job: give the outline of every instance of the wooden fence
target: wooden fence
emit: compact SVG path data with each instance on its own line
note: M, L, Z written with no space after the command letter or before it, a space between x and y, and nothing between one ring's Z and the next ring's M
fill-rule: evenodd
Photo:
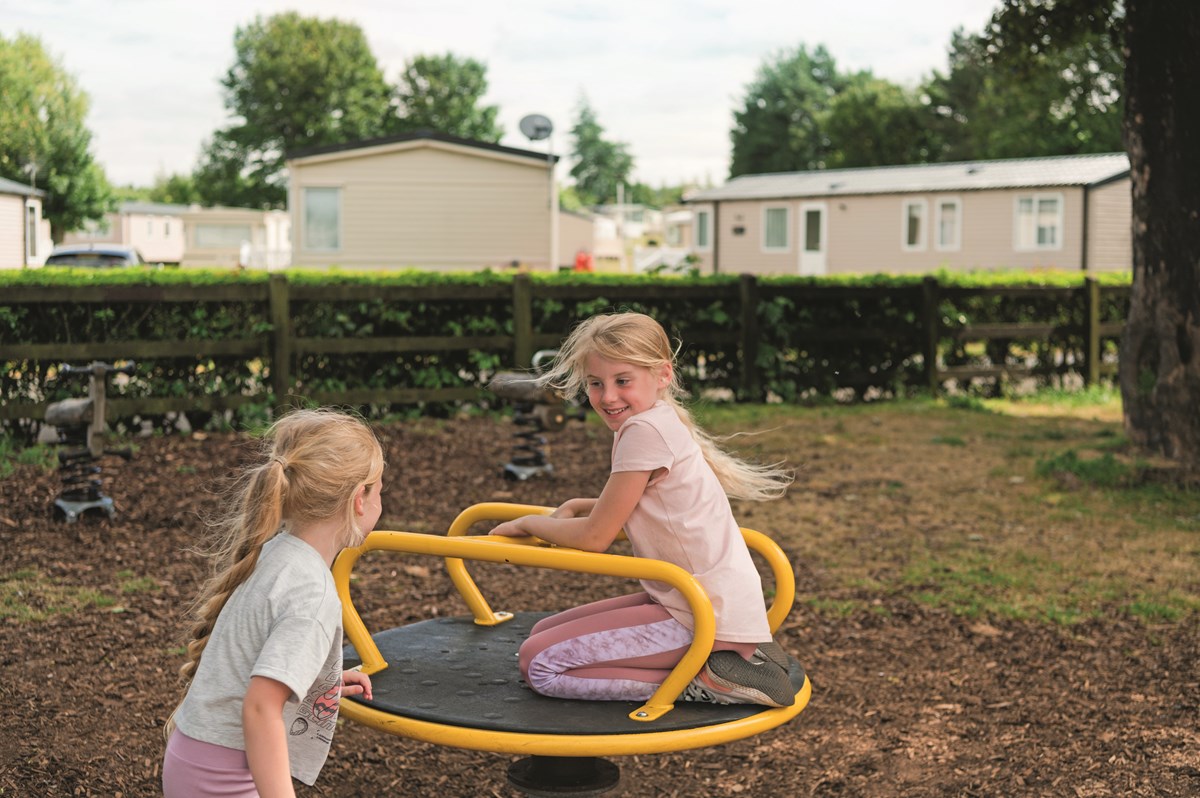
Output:
M101 342L35 343L0 341L0 364L80 362L132 359L140 362L180 356L237 358L265 364L262 392L109 399L110 418L196 410L221 411L266 401L268 391L279 401L296 393L293 367L304 355L344 356L367 353L379 355L487 350L511 353L510 368L528 368L535 350L557 346L566 330L537 330L534 323L534 304L542 301L579 302L601 295L612 304L678 301L719 302L731 309L732 322L723 329L688 329L687 346L735 351L740 365L736 394L749 401L764 398L758 349L773 331L762 329L761 305L783 297L801 305L818 297L825 301L839 296L856 302L907 291L914 321L907 329L861 327L851 323L814 325L795 334L806 343L909 339L922 364L923 386L936 394L950 380L1017 378L1047 371L1047 364L995 363L956 365L945 363L948 347L1015 341L1052 341L1072 335L1085 341L1083 359L1057 368L1077 371L1088 385L1115 371L1115 363L1102 361L1103 342L1119 336L1123 321L1101 318L1101 292L1127 297L1128 287L1102 286L1090 277L1079 287L966 287L942 285L932 278L903 287L802 285L774 283L745 275L737 282L699 283L547 284L518 275L509 283L486 285L294 285L281 273L254 284L66 287L18 286L5 288L0 307L54 302L93 305L218 302L253 304L263 309L271 324L260 334L230 339L200 338L167 341L119 340ZM324 338L296 336L295 306L308 301L501 302L510 306L512 335ZM1054 298L1070 303L1083 302L1082 325L1056 320L947 325L939 310L943 303L988 296ZM351 405L470 401L482 396L482 384L433 388L406 386L310 392L305 397L318 403ZM42 418L46 402L42 397L9 397L0 407L0 420ZM845 374L846 384L854 384L855 374Z

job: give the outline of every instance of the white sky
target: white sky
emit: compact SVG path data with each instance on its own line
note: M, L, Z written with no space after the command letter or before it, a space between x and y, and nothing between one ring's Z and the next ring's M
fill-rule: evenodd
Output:
M635 159L635 179L657 186L689 180L723 182L727 176L733 115L764 59L801 44L811 49L825 44L841 70L869 69L879 76L912 87L934 70L945 71L951 32L959 27L978 33L1000 0L712 0L606 0L588 3L565 0L27 0L0 0L0 35L10 40L19 32L34 34L90 97L94 153L114 184L151 185L156 175L192 171L204 140L228 122L219 81L233 63L234 29L263 16L289 10L323 18L336 17L360 25L389 83L395 81L405 62L415 55L451 53L484 61L490 86L484 102L497 105L506 145L545 152L546 141L531 143L517 130L520 118L532 112L547 115L556 127L550 143L558 155L566 154L580 96L585 94L608 138L626 143Z

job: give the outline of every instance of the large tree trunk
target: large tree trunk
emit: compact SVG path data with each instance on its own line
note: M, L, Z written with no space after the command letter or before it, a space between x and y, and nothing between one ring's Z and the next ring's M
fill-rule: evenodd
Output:
M1200 4L1194 0L1126 0L1126 147L1131 161L1133 217L1133 281L1129 314L1121 342L1119 374L1127 435L1136 446L1192 466L1200 465L1200 54Z

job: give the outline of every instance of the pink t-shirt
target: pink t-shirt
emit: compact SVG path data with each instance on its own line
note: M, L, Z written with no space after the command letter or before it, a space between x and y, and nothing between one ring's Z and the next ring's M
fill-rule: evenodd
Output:
M636 556L670 562L685 569L697 579L711 600L716 620L716 639L729 642L764 642L771 639L760 577L734 518L726 494L696 442L671 405L660 401L653 407L628 419L616 432L612 456L612 472L667 470L651 482L624 526ZM679 591L660 581L642 580L643 588L689 630L695 626L687 601Z

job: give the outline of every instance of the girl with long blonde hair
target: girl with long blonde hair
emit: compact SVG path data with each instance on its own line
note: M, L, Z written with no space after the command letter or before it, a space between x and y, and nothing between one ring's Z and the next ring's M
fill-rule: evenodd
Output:
M218 526L220 541L213 554L213 572L197 599L183 674L189 683L186 695L168 722L163 774L164 798L220 796L294 796L293 777L311 786L325 762L336 723L340 696L371 695L370 677L355 671L342 673L341 605L329 568L342 547L359 546L381 515L383 452L374 432L360 419L333 410L298 410L281 417L265 433L262 455L240 474Z
M591 551L605 551L624 528L635 555L672 562L695 576L711 599L718 629L712 655L681 697L685 700L789 706L796 698L788 674L788 656L771 637L760 579L731 509L729 499L766 500L782 496L792 476L777 466L752 464L729 453L695 423L683 403L671 342L660 323L641 313L620 313L593 317L576 327L564 342L552 367L538 379L570 398L585 390L592 407L615 433L610 477L599 497L568 499L549 516L531 515L498 525L492 534L511 536L533 535L553 543ZM635 701L649 698L692 644L694 621L684 596L661 582L642 580L643 592L588 604L549 617L536 624L520 650L520 667L528 685L539 693L555 697Z

